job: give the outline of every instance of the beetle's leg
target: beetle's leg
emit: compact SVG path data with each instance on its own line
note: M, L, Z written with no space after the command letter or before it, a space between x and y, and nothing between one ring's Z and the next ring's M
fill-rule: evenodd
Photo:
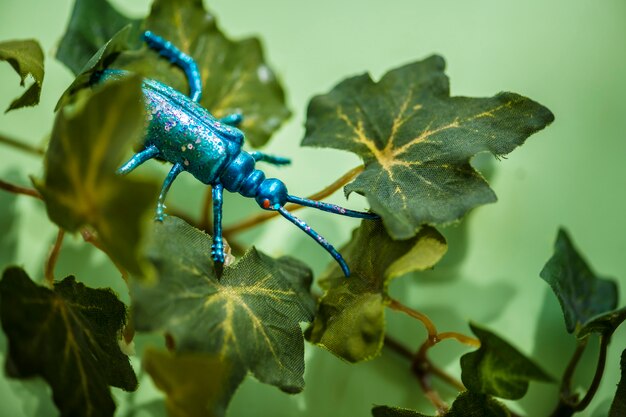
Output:
M373 213L363 212L347 209L340 206L319 201L312 200L291 195L287 195L287 201L289 202L301 205L315 208L332 213L351 217L360 218L371 220L375 220L380 218L379 216Z
M212 186L213 214L214 219L213 224L214 228L213 239L211 250L212 259L216 262L224 263L224 248L222 238L222 217L223 195L223 186L221 183L217 183Z
M287 165L291 163L291 160L287 158L273 155L269 155L258 151L254 151L249 154L254 158L255 161L263 161L275 165Z
M219 118L220 123L226 124L230 126L237 127L243 120L243 115L240 113L234 113L229 115L228 115L220 119Z
M185 73L188 80L190 91L189 97L196 102L200 101L202 90L202 84L200 74L196 63L194 59L180 50L170 42L155 34L150 31L144 31L142 38L150 48L155 50L174 64L180 67Z
M181 163L176 163L172 168L168 174L163 184L157 203L156 213L155 220L159 221L163 221L165 205L164 204L166 196L173 182L176 178L184 169Z
M311 237L319 244L330 253L330 254L339 264L346 278L351 274L348 266L339 252L325 239L305 223L304 221L293 215L283 207L278 208L278 210L281 215L294 224Z
M152 145L137 153L117 170L117 174L123 175L127 174L143 163L159 154L159 150L153 145Z

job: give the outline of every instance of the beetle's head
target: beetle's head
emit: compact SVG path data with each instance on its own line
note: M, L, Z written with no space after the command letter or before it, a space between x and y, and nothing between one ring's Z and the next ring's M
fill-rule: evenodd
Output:
M270 178L264 180L259 186L255 199L261 208L268 210L277 210L287 202L288 193L285 184L279 180L274 178Z

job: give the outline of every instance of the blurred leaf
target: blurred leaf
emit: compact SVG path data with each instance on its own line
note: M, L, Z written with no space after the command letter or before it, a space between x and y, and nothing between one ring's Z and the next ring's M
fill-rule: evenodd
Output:
M117 11L105 0L75 0L73 11L67 28L60 43L55 57L63 63L77 75L83 71L90 58L121 29L130 24L138 26L140 21L128 18Z
M621 378L619 383L617 389L613 402L611 406L610 412L608 417L622 417L626 416L626 349L622 352L620 364L621 370Z
M27 40L19 40L0 42L0 61L7 61L20 76L20 85L24 87L27 76L32 76L35 82L25 91L23 95L14 100L9 106L5 112L27 106L33 106L39 103L42 85L44 77L44 56L41 47L37 41L31 39Z
M257 147L262 146L290 114L285 105L284 92L273 72L265 62L259 38L250 38L239 41L231 41L219 30L215 17L204 9L201 0L155 0L149 15L143 23L144 28L164 38L196 60L201 76L203 89L200 103L218 118L234 113L241 113L244 117L241 127L250 145ZM188 83L183 71L152 50L145 48L142 50L123 54L114 65L163 82L184 93L188 92Z
M454 402L450 410L441 416L446 417L510 417L510 413L506 407L494 399L487 395L470 392L467 391L460 394ZM384 406L377 406L372 409L372 415L375 417L427 417L429 416L407 409Z
M462 381L469 391L486 394L508 399L520 399L527 393L529 381L554 382L554 379L547 374L532 361L508 343L494 334L474 324L469 324L473 332L479 338L481 345L478 350L466 354L461 357Z
M437 55L387 72L377 84L366 74L343 80L327 94L315 97L310 102L307 115L306 134L302 144L308 146L330 147L354 152L363 158L366 170L344 188L347 196L354 191L367 197L373 211L381 216L388 231L394 239L405 239L414 235L423 224L446 224L458 219L473 207L495 201L496 197L484 179L470 164L470 159L477 153L487 151L499 157L507 154L523 143L527 137L548 125L555 118L548 109L529 99L513 93L501 93L491 98L450 97L448 78L444 74L444 60Z
M396 241L389 237L380 221L362 221L361 226L353 232L351 241L340 250L353 271L348 279L334 262L331 269L319 282L321 287L326 290L319 303L314 322L306 331L307 340L329 350L336 355L351 362L356 362L371 359L380 353L384 339L384 308L387 302L387 287L391 279L410 272L428 269L437 263L446 252L447 246L443 237L433 228L425 227L413 238L403 241Z
M626 308L622 308L608 313L602 314L591 319L582 326L576 336L581 339L593 333L597 333L606 336L611 336L614 332L626 319Z
M209 236L174 217L167 217L163 223L156 224L154 236L148 252L158 272L159 282L154 286L133 285L130 292L133 300L135 324L138 330L161 330L170 335L177 352L204 352L214 355L231 364L233 374L245 373L249 369L260 381L277 386L286 392L299 392L303 389L304 350L302 333L298 323L312 321L315 304L309 291L312 278L310 270L300 262L286 256L275 260L253 249L232 265L225 267L219 279L210 257L212 240Z
M190 353L177 355L149 348L144 354L143 361L143 367L152 378L156 386L167 395L166 406L171 417L209 417L224 416L227 405L235 390L245 376L245 372L238 372L232 373L227 363L222 361L219 357L196 353Z
M80 72L72 83L65 91L57 103L55 111L69 102L76 94L80 90L91 86L91 81L94 74L107 68L121 52L129 48L128 39L132 27L126 26L118 32L91 56Z
M569 333L574 332L577 337L581 338L589 334L591 330L585 330L587 323L593 321L592 329L598 329L616 321L612 311L617 307L618 299L617 285L615 280L599 278L590 268L573 245L565 229L560 228L555 245L555 254L545 265L540 275L552 288L559 301L565 318L566 328ZM597 316L609 313L604 319ZM617 315L624 321L623 313Z
M127 357L121 352L118 343L126 318L125 307L110 290L89 288L78 282L71 276L55 284L53 290L35 285L22 269L14 267L5 270L0 285L0 316L3 329L9 340L9 354L7 358L7 373L17 378L43 377L52 387L54 401L63 416L77 416L92 417L113 415L115 406L109 389L109 385L128 390L136 390L137 380Z
M150 275L147 263L139 254L144 230L149 224L150 216L159 188L156 183L138 179L118 176L115 172L128 150L142 137L145 119L138 77L133 77L123 81L108 84L90 94L85 90L74 106L65 106L57 115L45 161L45 176L43 181L35 183L44 198L50 219L64 229L74 233L87 224L94 228L103 247L117 262L136 275Z

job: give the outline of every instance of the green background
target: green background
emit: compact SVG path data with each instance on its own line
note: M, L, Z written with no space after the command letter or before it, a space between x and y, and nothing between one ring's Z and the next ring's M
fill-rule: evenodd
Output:
M528 0L521 2L497 0L384 1L216 0L205 4L216 14L223 29L230 37L261 36L269 61L283 81L294 116L274 137L266 150L292 158L292 167L265 170L284 179L294 195L309 195L361 162L354 155L338 151L299 148L307 103L313 95L324 93L343 78L368 71L376 78L393 67L437 53L446 57L453 95L488 96L507 89L530 97L552 109L557 121L502 161L496 162L491 182L500 202L475 210L461 225L445 229L452 246L444 264L430 273L400 278L392 285L391 294L431 317L441 330L468 331L468 319L487 326L535 358L546 369L559 378L574 347L573 338L566 334L558 303L538 274L550 255L558 226L565 226L596 272L620 280L622 300L626 299L626 229L623 219L626 204L626 174L623 167L626 154L626 3L622 0L591 2L584 0ZM249 377L237 392L230 407L229 416L367 416L372 403L411 407L430 414L435 411L424 399L406 361L389 351L369 364L347 365L323 350L306 345L306 391L292 397ZM0 116L0 131L39 145L51 129L54 103L72 79L72 73L51 57L70 17L71 1L0 0L0 40L37 38L46 52L46 77L40 106ZM0 193L0 265L21 264L32 277L42 277L43 260L56 232L39 201ZM77 238L69 238L62 250L57 276L73 274L89 285L113 287L124 301L128 298L123 282L105 257ZM244 234L245 240L274 255L289 253L311 263L319 273L329 260L328 255L286 221L276 220ZM0 376L0 416L56 415L44 382L16 382ZM581 416L605 416L619 376L619 354L626 346L626 326L615 333L604 379L592 404ZM139 391L132 395L116 391L120 416L164 415L160 395L144 375ZM42 176L41 159L0 146L0 178L28 185L28 175ZM356 221L309 210L301 216L338 247L347 238ZM558 386L533 383L518 409L528 416L545 416L555 404ZM170 206L190 207L199 213L204 188L189 176L180 176L169 197ZM420 324L389 311L389 333L413 348L426 336ZM0 107L4 108L22 91L9 64L0 64ZM465 350L449 340L433 349L433 358L451 372L458 372L458 358ZM226 223L257 212L253 202L230 195L225 204ZM597 350L595 340L574 380L585 388L592 376ZM120 10L138 18L148 12L149 1L114 1ZM353 195L347 204L340 192L328 200L362 210L366 201ZM166 168L155 162L142 170L147 175L164 176ZM138 337L136 350L162 341L158 336ZM3 363L7 340L0 334L0 358ZM444 395L453 395L446 387L440 387Z

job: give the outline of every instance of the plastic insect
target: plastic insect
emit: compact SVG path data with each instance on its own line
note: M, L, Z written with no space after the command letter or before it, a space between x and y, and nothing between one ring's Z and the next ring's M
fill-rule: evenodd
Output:
M198 68L193 58L180 51L170 42L146 30L142 36L147 45L184 71L188 80L190 91L189 97L162 83L151 79L143 79L142 90L149 121L143 148L117 170L119 174L127 174L143 163L153 158L163 159L173 164L163 184L157 203L155 220L163 221L166 196L173 182L181 172L186 171L203 183L212 186L214 230L211 254L215 262L224 263L224 247L222 237L222 219L223 189L255 199L261 208L278 212L320 244L339 264L346 277L350 272L346 262L334 247L304 222L285 209L284 205L289 202L345 216L367 219L379 219L376 214L351 210L335 205L290 195L284 183L278 179L265 177L263 172L255 168L256 162L261 161L276 165L290 164L289 159L258 152L247 152L242 149L245 134L236 127L242 120L242 114L232 114L218 120L199 104L202 87ZM123 70L105 69L94 76L93 84L123 77L129 73Z

